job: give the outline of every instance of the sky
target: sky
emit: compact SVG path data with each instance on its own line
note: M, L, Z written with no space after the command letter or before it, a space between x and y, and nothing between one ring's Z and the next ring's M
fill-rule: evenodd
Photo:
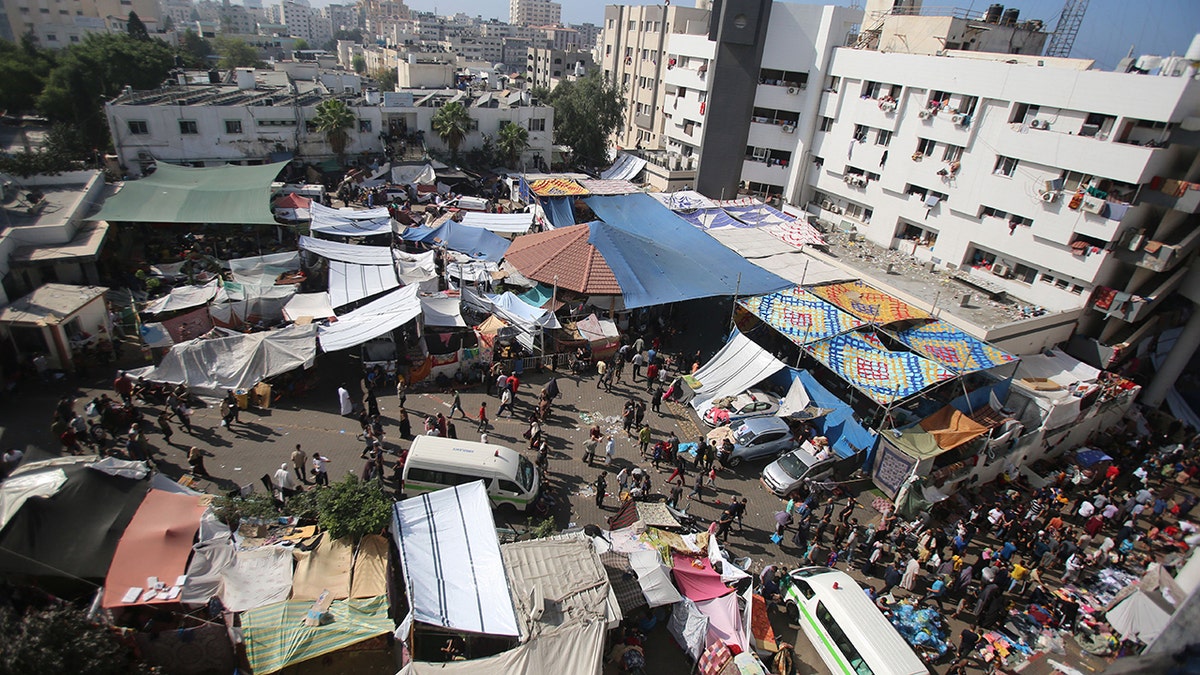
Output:
M1095 59L1100 67L1112 69L1134 44L1134 54L1169 55L1172 51L1181 55L1186 51L1194 35L1200 31L1200 0L1091 0L1075 43L1072 57ZM410 8L423 11L435 11L443 15L463 12L469 15L508 20L508 0L405 0ZM1065 0L995 0L1021 11L1021 19L1041 19L1052 30ZM561 0L564 23L602 23L604 4L610 4L597 0ZM955 6L983 12L993 0L958 0L957 4L943 0L927 0L926 6ZM647 1L629 0L621 4L661 4ZM675 0L678 5L695 6L691 0ZM838 5L853 5L853 0L834 0ZM322 0L314 4L329 4Z

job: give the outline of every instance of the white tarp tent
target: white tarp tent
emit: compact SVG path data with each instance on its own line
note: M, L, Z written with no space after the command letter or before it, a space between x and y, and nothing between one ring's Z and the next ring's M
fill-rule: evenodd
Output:
M283 308L283 315L285 319L295 322L302 317L309 317L315 321L330 318L336 315L330 303L328 292L294 294Z
M692 376L700 385L690 403L695 409L717 397L735 395L767 378L785 367L783 363L747 337L735 330L731 339L712 359Z
M1139 641L1148 645L1162 632L1170 620L1174 608L1158 591L1135 590L1105 613L1106 621L1126 640Z
M294 251L224 261L232 273L233 281L246 287L263 288L274 286L277 278L282 273L299 269L299 251Z
M668 568L662 564L660 555L657 551L639 550L628 554L630 566L636 572L637 580L650 608L679 603L683 598L672 582L667 572Z
M310 209L312 217L309 231L341 236L368 236L392 232L392 222L388 208L380 208L365 210L343 209L333 209L314 202Z
M293 326L277 330L211 339L198 339L175 345L168 352L159 365L127 371L132 378L142 377L153 382L184 383L195 393L202 396L223 397L228 390L249 389L266 378L303 367L311 367L316 357L316 326Z
M206 305L216 296L219 288L218 280L214 279L200 286L184 286L173 288L167 295L152 301L141 311L145 314L157 314L176 311Z
M683 650L691 656L693 660L698 660L706 647L709 620L698 608L694 602L688 598L684 598L675 605L667 626L668 630Z
M392 531L396 541L409 602L415 620L422 623L480 634L519 637L519 630L505 572L488 495L481 480L399 501L394 506ZM547 672L572 672L568 670L548 670Z
M800 379L796 378L792 382L791 386L786 394L776 415L780 417L785 417L803 411L811 404L811 400Z
M437 278L435 256L435 250L419 254L412 254L397 250L394 254L397 275L404 284L414 284Z
M483 228L493 232L502 233L523 234L529 231L532 225L534 215L530 213L512 213L502 214L471 211L465 211L461 222L464 225Z
M2 530L28 499L37 497L46 498L55 495L68 480L64 471L53 464L38 462L29 469L0 483L0 530Z
M504 294L496 295L485 295L492 307L492 311L507 322L532 330L539 328L562 328L553 312L532 307L507 290Z
M330 259L328 283L330 304L337 308L400 286L400 282L396 274L395 266L391 264L358 264Z
M298 244L299 248L328 259L365 265L391 265L393 261L390 247L384 246L373 246L349 244L341 242L318 239L301 235Z
M433 167L427 163L423 165L404 165L392 167L391 172L391 182L395 185L402 185L431 184L436 181L436 173Z
M428 326L441 327L459 327L463 328L468 327L460 312L460 297L441 295L439 296L428 296L420 298L424 324Z
M647 193L668 208L674 211L690 211L702 209L715 209L717 206L715 202L700 193L693 190L683 190L670 193Z
M455 662L411 662L399 671L398 675L494 675L500 673L507 675L534 675L559 674L600 675L607 629L604 621L595 621L576 629L556 631L491 657Z
M417 298L418 286L407 286L396 290L359 308L338 317L337 321L319 328L319 340L323 351L330 352L352 347L389 332L418 316L421 311L421 304Z
M293 555L291 549L280 546L265 546L257 549L238 551L233 563L221 570L222 584L221 598L227 610L235 612L244 611L287 600L292 591L293 573Z
M637 176L647 164L647 160L624 152L618 154L617 158L613 165L601 173L600 178L604 180L631 180Z

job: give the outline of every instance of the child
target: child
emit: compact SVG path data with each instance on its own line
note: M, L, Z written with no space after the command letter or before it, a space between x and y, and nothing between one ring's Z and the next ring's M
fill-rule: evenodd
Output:
M707 485L715 491L716 491L715 478L716 480L716 469L715 465L710 468L708 474Z

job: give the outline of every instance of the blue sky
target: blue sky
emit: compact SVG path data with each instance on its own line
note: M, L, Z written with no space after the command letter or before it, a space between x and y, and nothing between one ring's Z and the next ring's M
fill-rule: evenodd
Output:
M1135 54L1184 54L1195 33L1200 32L1200 0L1091 0L1074 47L1073 56L1094 59L1103 67L1110 68L1127 53L1131 45L1136 45ZM508 20L508 0L405 0L411 8L423 11L436 11L440 14L464 13ZM1002 4L1020 9L1022 19L1041 19L1052 29L1062 8L1062 0L1010 0ZM562 0L564 23L590 22L599 25L602 20L604 3L592 0ZM960 1L956 4L940 0L930 0L924 4L931 6L954 5L980 11L985 11L991 0ZM622 4L660 4L633 0ZM689 0L677 0L678 5L694 6ZM839 0L837 4L848 5L853 4L850 0Z

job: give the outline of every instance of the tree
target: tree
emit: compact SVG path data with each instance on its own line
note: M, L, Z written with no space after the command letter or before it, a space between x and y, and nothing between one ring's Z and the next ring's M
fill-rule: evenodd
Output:
M293 44L293 51L302 51L310 49L309 43L305 39L301 38L297 38Z
M130 11L128 15L127 24L127 32L130 37L139 40L149 40L150 36L147 28L135 11Z
M499 151L506 161L506 165L510 168L517 168L521 155L529 146L529 135L528 130L519 124L509 123L500 128L496 144Z
M573 160L577 165L595 167L606 162L608 138L621 125L624 108L624 95L623 88L608 80L598 70L578 80L563 82L546 99L555 109L554 130L554 142L571 147Z
M252 46L242 39L220 35L215 38L215 49L220 56L219 67L226 70L241 67L261 67L265 65L259 58L257 50Z
M459 148L471 130L472 120L467 110L461 103L456 101L443 106L432 116L432 127L435 133L449 146L452 158L457 159Z
M175 23L173 19L170 15L163 16L162 28L164 32L169 32L174 31L175 27Z
M36 101L54 64L54 53L39 47L34 36L30 34L26 34L21 37L20 44L0 40L0 82L4 82L0 89L0 110L6 110L12 113L22 113L33 109Z
M325 134L326 138L337 157L340 163L350 139L348 130L355 123L355 116L345 103L337 99L327 99L316 107L316 114L313 120L317 130Z
M179 44L180 53L189 67L202 68L208 68L211 64L208 57L213 53L212 44L189 28L181 36Z
M389 524L393 501L384 493L378 481L361 482L352 474L347 474L344 479L317 493L317 499L320 513L318 523L334 540L349 536L356 540L367 534L380 533Z
M384 68L374 71L371 75L372 79L377 82L381 91L390 92L396 90L398 82L398 72L397 68Z
M54 122L62 122L74 125L85 147L104 147L108 145L108 125L102 110L102 101L116 97L125 86L145 90L159 87L174 65L174 54L170 47L158 39L138 40L126 34L89 33L82 42L60 53L57 63L48 76L43 90L37 100L37 109Z
M355 55L352 59L352 65L355 72L359 74L365 73L367 68L365 58L361 55Z
M5 636L5 647L0 652L0 672L15 673L73 673L92 675L119 675L127 673L151 672L144 665L135 663L129 650L120 645L107 630L88 621L84 611L65 605L54 605L44 608L30 608L21 616L8 607L0 607L0 628Z

